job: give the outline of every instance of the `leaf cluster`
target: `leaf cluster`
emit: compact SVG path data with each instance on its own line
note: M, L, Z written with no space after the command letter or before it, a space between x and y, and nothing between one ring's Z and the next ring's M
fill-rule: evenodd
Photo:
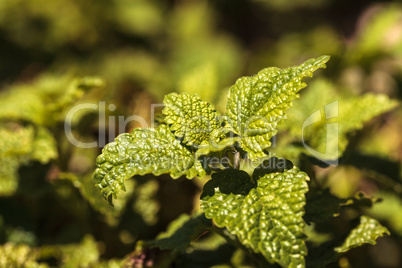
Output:
M306 84L302 80L306 77L311 77L315 69L324 68L329 56L323 56L316 59L310 59L300 65L283 69L273 67L264 69L254 76L240 78L229 90L226 114L222 115L213 106L196 95L185 93L172 93L166 96L162 113L165 117L156 128L138 128L129 133L122 134L104 148L97 160L97 168L94 174L95 185L109 202L122 190L126 191L125 180L135 175L143 175L151 173L155 175L168 174L174 179L185 175L189 180L195 176L202 177L212 173L210 180L205 183L200 197L201 213L192 217L184 216L172 223L167 232L162 234L154 240L142 242L133 254L131 261L135 264L143 261L142 257L149 258L149 249L170 250L169 254L149 260L163 266L175 260L190 247L196 247L193 241L210 232L219 234L230 244L252 258L251 263L258 265L278 264L283 267L305 267L308 250L306 223L320 224L337 215L341 208L350 207L357 210L365 206L371 206L377 200L368 198L362 193L350 199L342 199L331 195L327 189L321 189L311 184L309 176L287 159L267 158L267 150L271 145L271 139L277 134L278 128L286 118L285 114ZM341 246L337 240L327 254L328 258L321 260L307 258L307 262L318 266L332 261L348 250L366 243L374 243L377 238L390 232L374 219L362 215L360 225L354 228ZM351 130L359 128L364 121L397 105L383 96L365 96L358 99L362 105L355 115L355 119L340 128L341 137ZM238 168L249 160L261 163L250 174ZM344 100L342 110L345 116L352 110L344 108L357 105ZM378 110L372 109L366 114L367 107L374 105L382 108ZM342 142L336 149L342 154L345 146ZM290 120L289 126L298 125ZM308 113L314 108L306 108Z

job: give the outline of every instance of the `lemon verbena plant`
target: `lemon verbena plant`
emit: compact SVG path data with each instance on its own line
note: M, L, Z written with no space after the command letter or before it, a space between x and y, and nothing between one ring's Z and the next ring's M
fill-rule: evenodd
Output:
M318 249L309 248L308 241L312 226L317 222L335 215L341 206L359 205L363 199L371 204L375 201L361 194L347 200L332 196L327 189L321 189L311 183L308 175L288 160L268 156L271 142L293 101L299 97L299 91L305 87L304 78L311 77L317 69L324 68L330 56L322 56L308 60L298 66L283 69L274 67L263 69L255 76L239 78L229 90L225 115L218 112L213 105L203 100L197 95L185 93L172 93L165 96L163 113L164 119L154 128L138 128L118 136L115 141L105 146L96 162L97 168L94 174L95 185L110 204L125 187L125 180L137 175L152 174L156 175L169 174L173 179L185 176L189 179L196 177L210 179L205 183L200 199L200 210L198 214L181 218L164 233L154 240L142 242L141 252L153 247L169 251L175 256L185 251L191 242L206 232L219 234L249 257L248 264L260 267L278 266L287 267L305 267L307 261L313 266L321 266L334 260L351 248L367 243L375 243L376 238L389 232L375 219L362 215L359 223L341 243L337 240L329 244L327 253L314 254ZM249 162L258 163L255 169L249 169Z

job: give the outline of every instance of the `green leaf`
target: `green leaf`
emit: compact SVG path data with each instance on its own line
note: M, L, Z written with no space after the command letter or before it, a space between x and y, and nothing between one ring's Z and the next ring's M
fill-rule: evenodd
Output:
M0 196L9 196L13 194L14 194L18 187L18 170L20 163L18 158L6 157L2 157L0 160Z
M212 174L212 179L207 182L204 186L201 198L202 203L207 199L214 196L216 189L219 189L219 193L228 195L232 194L244 196L248 194L251 189L255 188L255 182L253 182L247 172L240 170L236 170L230 169L222 172Z
M291 134L306 143L316 152L323 154L326 160L333 160L339 158L345 150L348 144L348 139L347 134L351 132L362 128L364 123L368 122L372 118L392 109L398 105L397 101L389 99L386 95L380 94L366 94L362 96L347 97L337 95L337 89L330 82L321 79L314 82L305 93L301 99L288 111L288 119L283 123L284 128L289 130ZM329 126L337 127L334 131L328 130ZM304 124L312 119L311 124ZM305 152L304 148L299 152Z
M30 125L26 126L21 126L20 124L8 122L0 126L0 134L1 138L0 143L0 196L11 195L18 189L18 170L20 166L29 163L29 161L34 160L38 161L44 164L57 157L57 152L56 143L53 137L47 129L40 127L37 129Z
M391 229L393 233L398 233L398 235L402 236L402 199L400 194L389 192L381 191L377 194L382 198L382 202L371 208L368 213L378 219L380 219L385 222L387 222L387 224Z
M82 240L80 244L75 244L59 246L59 251L61 254L62 263L61 267L90 267L98 261L100 255L98 249L96 242L92 236L86 235Z
M294 166L292 162L286 159L280 159L276 157L272 157L270 158L265 160L256 168L255 169L253 173L253 180L257 181L260 178L267 174L274 173L278 172L283 173L285 170L290 169Z
M191 94L199 94L202 99L211 103L221 94L217 94L218 88L219 90L218 81L217 66L211 62L208 62L197 67L193 70L189 71L183 75L179 82L178 89L181 92L187 92Z
M37 131L35 138L33 141L32 145L32 149L31 158L38 161L43 164L47 163L51 160L57 158L58 154L56 143L56 141L51 132L45 128L44 127L40 127Z
M364 64L375 62L376 59L384 58L389 54L397 56L398 54L401 55L402 38L399 36L395 36L395 31L399 31L402 9L400 3L395 3L393 4L386 5L379 7L376 11L375 16L370 16L356 37L355 41L349 48L348 54L344 56L350 62L356 63L360 66Z
M31 126L23 127L18 124L11 123L0 126L0 137L1 135L0 144L0 196L8 196L13 194L18 189L18 168L29 161L29 155L32 150L32 143L34 139L34 128Z
M63 268L76 267L94 267L97 262L98 264L99 257L100 255L97 244L93 237L87 234L83 238L80 243L76 244L45 245L39 248L40 252L42 258L54 258L60 262L58 266Z
M151 225L156 225L158 218L158 213L160 205L158 201L158 197L157 196L159 188L159 185L156 179L149 179L142 184L136 183L134 195L134 201L133 210L140 215L146 224Z
M305 224L303 220L305 197L308 187L306 181L310 178L304 173L295 167L282 173L274 173L266 174L254 182L247 173L243 171L229 170L213 174L211 180L205 184L201 199L201 206L207 218L211 218L218 227L225 227L232 235L236 235L241 243L255 252L260 253L271 263L277 262L284 267L304 267L304 257L308 253L304 242L305 236L303 230Z
M208 141L212 131L220 128L220 115L210 103L201 100L199 96L195 94L183 93L180 94L172 93L165 96L164 101L165 107L162 112L166 116L165 123L170 124L170 130L174 132L175 136L183 139L182 141L187 145L199 146L203 141Z
M7 243L0 246L0 267L16 267L39 268L47 268L49 265L38 263L37 260L39 257L39 252L37 249L33 249L26 245L22 244L18 245L11 243Z
M14 120L32 122L36 124L43 124L45 116L45 106L42 101L39 95L34 91L27 88L14 87L10 89L0 93L0 119L9 120Z
M346 252L353 248L358 247L364 244L369 244L376 245L376 239L385 235L391 235L387 228L383 226L376 220L367 216L361 216L360 223L355 229L354 228L346 239L342 246L335 248L335 252L341 253Z
M230 88L226 112L228 117L229 122L237 133L242 137L241 147L250 154L247 156L251 159L264 156L263 150L271 146L270 140L277 132L277 124L284 119L286 110L291 106L291 101L298 98L298 92L307 85L301 80L307 76L311 77L314 71L320 68L325 68L325 63L329 60L329 56L322 56L316 59L311 59L298 66L283 69L272 67L264 69L255 76L251 77L243 77L237 80L235 85Z
M5 91L0 93L0 119L29 122L37 125L54 127L56 123L65 120L65 115L73 104L88 91L93 88L99 88L104 86L103 80L95 77L87 77L79 79L73 79L70 75L58 76L43 75L30 84L17 84Z
M192 153L180 144L175 138L166 125L162 125L157 128L135 129L130 133L125 133L118 136L115 141L106 145L103 150L101 155L97 158L97 168L94 174L94 181L96 186L102 193L105 199L112 201L112 193L115 198L120 189L125 190L124 180L130 178L135 175L143 175L151 173L158 175L169 173L173 179L184 175L188 178L192 178L196 176L204 176L205 172L200 163L194 158Z
M307 223L316 222L316 223L321 222L327 221L328 219L337 215L340 209L341 204L345 202L347 199L342 199L335 196L330 193L329 189L320 190L318 189L312 189L306 194L307 202L305 209L306 213L304 217Z
M189 246L191 242L208 229L211 224L209 219L208 221L203 214L199 214L194 216L190 216L186 214L183 214L171 223L168 227L166 232L159 234L155 240L145 242L144 245L151 247L157 247L163 250L167 249L172 250L172 253L177 253L182 252Z
M327 133L325 121L324 121L317 125L311 140L311 145L319 152L326 152L328 155L328 159L335 159L341 156L348 144L347 134L353 131L363 128L363 124L367 122L374 117L392 109L398 105L397 101L389 99L388 96L381 94L369 94L371 93L358 97L339 100L339 115L337 120L338 122L338 133ZM327 111L328 113L332 113L332 111ZM337 143L332 142L337 140Z
M104 215L104 219L109 226L115 226L119 224L121 216L125 210L128 202L132 196L134 188L138 190L139 187L134 187L135 182L134 180L126 182L127 190L119 195L119 198L113 202L113 206L111 206L107 203L105 201L101 194L96 187L94 187L92 174L88 174L84 176L78 176L74 174L70 173L59 173L59 179L68 180L79 190L83 198L87 200L92 207L94 209L98 211Z

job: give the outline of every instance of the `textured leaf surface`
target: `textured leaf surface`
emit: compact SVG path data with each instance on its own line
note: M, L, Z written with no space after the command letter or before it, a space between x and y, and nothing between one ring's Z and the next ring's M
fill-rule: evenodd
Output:
M274 173L266 174L254 182L247 173L243 171L229 170L213 174L211 180L205 184L201 200L201 206L207 218L211 218L218 227L226 227L231 234L236 235L242 244L250 248L255 252L260 253L271 263L277 262L284 267L297 267L304 266L304 256L308 253L304 241L305 236L303 230L305 224L302 218L304 213L305 195L308 189L306 181L308 176L295 167L282 173Z
M185 250L189 246L191 242L201 234L207 230L207 228L210 224L210 220L206 219L204 215L202 214L191 216L183 214L170 224L166 232L160 234L156 239L152 241L146 242L146 245L153 247L158 247L162 250L168 249L174 252L181 252Z
M277 126L280 121L284 119L285 112L291 105L291 101L298 98L298 92L307 85L301 80L309 75L311 77L314 71L319 68L325 68L325 63L329 60L329 56L322 56L316 59L311 59L298 66L283 69L272 67L264 69L255 76L251 77L243 77L237 80L234 86L230 88L226 112L230 123L238 134L242 137L242 146L249 154L249 158L253 159L264 156L263 150L271 145L270 139L277 133Z
M364 244L369 244L376 245L376 239L385 235L391 235L387 228L383 226L376 220L367 216L361 216L360 223L356 228L352 230L348 237L346 239L342 246L335 248L338 253L346 252L353 248L360 246Z
M368 122L372 118L392 109L398 105L397 101L389 99L386 95L380 94L366 94L362 96L348 97L338 95L334 86L326 80L317 80L309 88L304 96L288 111L288 118L284 123L284 127L289 130L291 134L301 140L303 136L305 142L313 149L318 152L325 155L326 159L331 160L339 158L345 150L348 144L347 134L351 132L362 128L364 123ZM328 127L330 123L332 125L336 124L336 131L330 131ZM304 125L310 117L312 124Z
M171 93L164 98L165 107L162 112L166 117L165 122L170 125L170 130L174 132L175 136L183 139L183 144L199 146L204 141L208 141L212 131L221 127L219 120L220 115L211 104L205 101L201 100L199 96L195 94L183 93L179 94L175 93Z
M204 176L205 172L200 163L194 159L193 154L183 146L175 138L166 125L162 125L155 129L135 129L130 133L121 134L116 138L114 142L107 144L104 148L101 155L97 159L97 168L94 174L94 182L105 198L111 201L111 193L115 197L120 189L125 190L124 180L130 178L135 175L144 175L150 173L158 175L169 173L174 179L184 175L190 178L197 176Z

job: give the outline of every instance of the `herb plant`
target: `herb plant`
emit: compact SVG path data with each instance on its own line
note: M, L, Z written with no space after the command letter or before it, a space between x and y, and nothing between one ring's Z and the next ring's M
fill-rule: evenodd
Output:
M102 153L97 159L94 180L96 186L111 205L121 190L125 190L125 180L137 175L152 174L156 175L169 174L174 179L183 176L188 178L212 176L204 185L200 200L200 211L192 216L183 216L174 221L168 229L154 240L139 242L132 258L133 263L151 259L148 265L167 266L185 252L194 239L202 239L206 233L219 235L235 248L242 257L242 262L259 267L275 266L290 267L320 267L334 261L350 249L367 243L374 244L379 237L390 233L376 220L363 215L342 242L339 237L328 239L324 246L316 247L313 243L318 231L313 228L320 223L327 221L339 212L341 208L352 207L358 211L365 206L369 206L378 201L361 193L349 199L341 199L330 194L329 190L322 187L287 159L272 157L270 150L272 140L281 126L291 132L297 128L285 123L285 114L299 96L298 92L306 86L302 79L312 76L317 69L324 68L330 56L322 56L307 61L297 66L283 69L272 67L261 70L256 76L239 78L229 91L225 115L218 112L215 107L195 94L183 93L172 93L165 96L163 113L164 117L156 128L138 128L118 136L115 141L105 146ZM339 154L332 156L338 158L346 147L346 133L361 127L363 122L397 105L386 97L373 95L361 97L365 102L359 105L358 99L349 103L361 108L349 124L341 123ZM161 258L152 258L147 255L154 248L169 251ZM282 152L285 157L288 153L285 147ZM342 120L349 115L340 114ZM323 131L318 126L318 136ZM297 121L296 116L290 122Z

